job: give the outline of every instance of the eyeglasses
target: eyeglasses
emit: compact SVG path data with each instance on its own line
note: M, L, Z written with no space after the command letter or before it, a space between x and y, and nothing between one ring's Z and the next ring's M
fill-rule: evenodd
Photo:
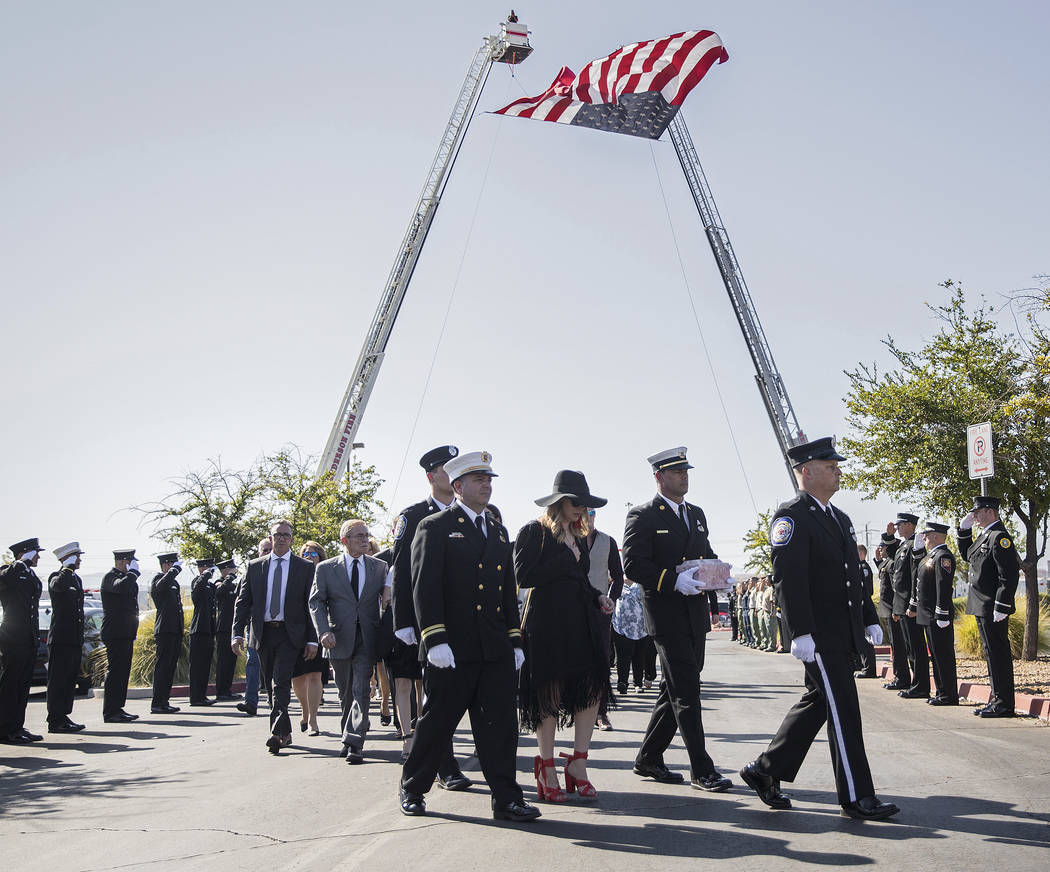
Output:
M306 551L308 552L303 552L302 557L307 558L319 557L320 555L315 551Z
M276 532L272 534L273 538L290 539L292 538L292 533Z

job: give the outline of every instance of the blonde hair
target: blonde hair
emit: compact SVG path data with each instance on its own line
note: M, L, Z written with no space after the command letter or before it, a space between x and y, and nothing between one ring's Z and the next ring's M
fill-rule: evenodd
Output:
M590 531L589 516L585 510L578 523L566 525L560 507L565 497L555 503L547 507L538 519L553 535L557 539L567 542L573 537L582 538L586 537Z

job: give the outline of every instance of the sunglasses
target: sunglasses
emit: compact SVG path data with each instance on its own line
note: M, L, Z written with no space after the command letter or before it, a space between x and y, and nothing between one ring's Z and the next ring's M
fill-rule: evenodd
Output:
M320 557L319 553L315 551L307 551L302 553L302 557L306 558L313 557Z

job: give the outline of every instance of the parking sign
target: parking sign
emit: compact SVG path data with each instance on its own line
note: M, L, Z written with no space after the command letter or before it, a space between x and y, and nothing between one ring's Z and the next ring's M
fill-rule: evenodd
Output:
M967 428L967 440L969 475L970 479L978 479L994 476L994 464L991 425L989 421L980 424L972 425Z

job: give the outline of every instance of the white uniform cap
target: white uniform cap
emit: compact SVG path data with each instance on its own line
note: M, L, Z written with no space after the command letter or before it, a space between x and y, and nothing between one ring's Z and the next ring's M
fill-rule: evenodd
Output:
M482 473L493 477L497 475L491 468L492 455L486 451L476 451L467 453L462 453L446 462L443 467L451 482L463 476L472 473Z
M652 466L654 471L661 471L666 469L677 468L689 469L693 468L688 462L686 458L687 448L683 446L665 450L646 458Z
M53 550L53 552L59 561L63 561L68 557L74 554L84 554L77 541L73 541Z

